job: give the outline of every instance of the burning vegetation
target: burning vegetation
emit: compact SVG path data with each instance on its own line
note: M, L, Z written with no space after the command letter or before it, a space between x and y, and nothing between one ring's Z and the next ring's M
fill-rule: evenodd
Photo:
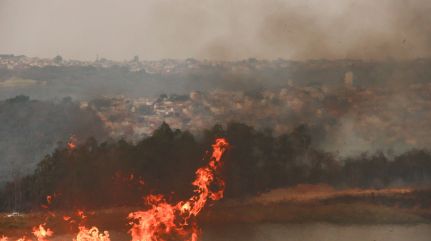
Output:
M199 230L195 218L206 205L208 200L216 201L223 197L225 183L220 176L221 159L229 144L224 138L218 138L212 146L212 154L207 165L196 170L196 177L192 184L195 188L192 195L189 199L172 204L168 203L163 195L149 195L144 198L150 207L148 210L136 211L129 213L128 217L131 227L129 232L132 237L132 241L156 241L171 240L177 238L184 240L197 241ZM107 231L102 232L96 227L88 228L80 223L78 226L79 231L73 241L109 241L110 237ZM45 223L34 227L32 233L38 241L48 241L50 237L55 234ZM85 221L88 217L79 209L76 213L81 221ZM71 224L76 223L70 216L64 216L63 220ZM32 240L24 236L16 240L19 241ZM52 200L52 196L47 196L47 201L49 205ZM10 240L4 236L0 240L5 241ZM55 217L55 213L49 213L51 216Z
M19 52L26 55L0 54L0 241L352 240L356 237L369 240L414 238L416 230L429 229L431 224L431 0L336 0L322 8L319 0L171 1L148 0L124 4L114 0L103 0L103 9L98 2L56 0L54 5L42 1L0 1L0 7L21 13L2 17L0 51ZM425 226L399 235L399 224L420 224ZM380 236L371 233L375 223L392 226ZM325 226L307 229L310 223L329 223L335 230ZM212 231L229 233L230 239L212 235ZM317 231L323 227L333 237L327 239ZM360 231L351 229L350 224L361 224ZM52 51L64 51L51 59ZM425 241L431 235L418 233ZM46 57L26 57L27 53ZM78 15L69 9L82 9ZM292 223L299 226L293 230L289 226ZM345 237L338 230L348 230Z
M198 215L206 204L208 199L213 200L218 200L223 197L224 187L224 181L217 176L221 166L221 156L228 146L227 140L219 138L213 146L213 152L209 163L207 166L200 168L196 171L196 179L192 184L195 186L194 195L186 201L181 201L174 205L168 204L162 195L154 196L154 195L147 197L147 201L151 206L151 210L134 212L129 214L129 219L137 221L132 223L132 227L130 231L133 241L140 241L165 240L164 236L177 236L184 240L197 241L198 233L197 225L193 219ZM215 191L211 189L216 188Z
M82 140L73 151L66 147L58 148L40 162L34 173L9 183L1 190L0 201L0 208L5 211L22 210L30 211L40 209L40 203L45 204L47 195L54 195L49 206L55 209L94 208L104 208L140 205L142 195L162 193L169 202L178 202L188 198L192 193L188 186L193 181L194 171L205 164L200 157L215 138L223 136L229 140L232 146L229 154L225 157L227 161L222 173L229 185L226 189L226 196L233 199L254 196L274 189L291 187L301 184L326 184L338 189L353 188L374 188L378 189L396 187L429 188L431 173L431 154L424 150L415 150L392 157L380 153L345 159L341 159L329 153L316 149L311 145L312 137L307 127L302 126L287 134L274 137L270 132L256 130L249 126L238 123L231 123L225 127L217 126L203 132L198 138L186 131L173 130L166 123L159 127L152 136L135 143L131 143L124 140L98 143L95 139Z

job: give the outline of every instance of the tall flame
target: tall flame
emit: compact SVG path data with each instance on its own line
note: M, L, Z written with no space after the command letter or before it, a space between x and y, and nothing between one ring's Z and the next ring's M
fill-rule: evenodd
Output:
M200 168L196 172L196 178L192 183L195 188L194 195L187 200L178 202L174 205L169 204L162 195L149 195L145 199L151 206L150 210L133 212L128 215L131 226L129 232L132 237L132 241L156 241L179 240L197 241L199 230L193 218L199 214L209 199L214 200L220 200L223 196L225 184L219 175L221 164L221 157L230 144L224 139L219 137L212 146L213 151L208 165ZM105 231L101 233L97 227L88 228L80 224L78 233L72 241L110 241L109 233ZM38 241L49 241L49 237L53 236L53 231L44 224L40 224L39 226L33 227L33 234ZM81 210L77 210L75 214L81 221L85 221L89 217ZM76 222L69 216L63 216L63 220L71 224ZM46 208L53 202L53 196L49 195L46 197L47 203ZM16 241L31 241L24 236ZM75 148L76 146L69 145L75 142L68 142L69 149ZM0 241L8 241L7 237L1 236Z
M196 172L196 178L192 184L195 186L195 194L186 201L181 201L174 205L169 204L162 195L152 195L147 198L147 202L151 205L151 209L144 211L130 212L129 217L132 226L129 232L132 237L132 241L163 241L168 240L167 237L172 238L180 238L184 240L196 241L198 237L198 229L195 223L191 218L198 215L209 199L214 200L218 200L223 197L224 189L224 181L220 179L217 175L221 166L221 158L229 143L223 138L218 138L212 146L213 150L209 165L199 168ZM212 190L216 187L215 191Z

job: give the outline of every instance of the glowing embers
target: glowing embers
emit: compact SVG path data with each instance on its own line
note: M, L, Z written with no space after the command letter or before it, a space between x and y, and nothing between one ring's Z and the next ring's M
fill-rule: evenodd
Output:
M75 135L72 135L69 139L67 143L67 147L69 150L73 150L76 149L78 140Z

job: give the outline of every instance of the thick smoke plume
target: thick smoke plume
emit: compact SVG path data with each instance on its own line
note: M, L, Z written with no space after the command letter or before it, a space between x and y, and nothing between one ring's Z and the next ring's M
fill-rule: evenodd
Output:
M431 2L426 0L385 0L381 1L335 0L323 3L318 0L305 1L297 0L247 0L231 1L227 0L215 1L183 0L176 1L158 0L139 1L133 0L126 3L112 0L85 1L47 0L32 2L20 0L11 1L3 0L0 4L0 32L2 36L0 44L0 52L50 57L60 54L73 58L94 60L98 55L119 60L128 59L135 55L139 55L144 59L177 58L241 59L251 57L272 59L280 57L292 59L327 58L352 58L371 59L429 57L431 53L430 41L431 37L430 22Z

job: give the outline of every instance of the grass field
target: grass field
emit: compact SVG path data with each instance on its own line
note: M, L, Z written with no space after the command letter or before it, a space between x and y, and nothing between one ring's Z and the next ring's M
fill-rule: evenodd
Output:
M218 224L225 225L247 223L313 223L356 224L408 224L431 223L431 196L429 191L419 191L402 189L384 190L345 190L339 191L330 189L302 186L295 189L277 190L251 198L240 200L223 200L205 209L199 217L199 223L206 225ZM45 222L57 235L76 233L78 222L71 224L63 220L63 216L69 216L73 219L79 220L76 215L76 210L58 210L50 214L46 212L37 212L25 213L15 217L7 217L7 214L0 214L0 236L18 237L24 235L31 236L32 227ZM129 212L144 209L137 207L118 207L108 209L86 210L87 219L84 223L87 227L96 226L103 230L126 234L129 227L127 217Z

